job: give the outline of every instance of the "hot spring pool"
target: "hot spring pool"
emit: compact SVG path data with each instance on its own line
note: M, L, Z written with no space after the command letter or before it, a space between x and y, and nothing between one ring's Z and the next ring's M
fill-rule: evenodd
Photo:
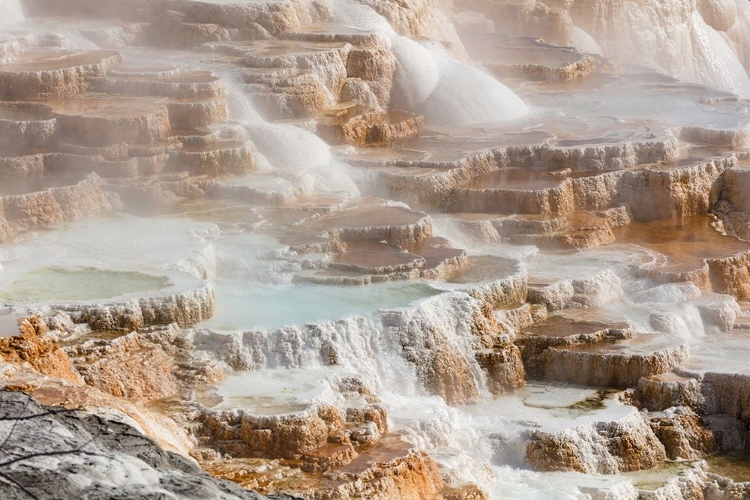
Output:
M216 311L214 317L199 326L227 330L258 327L270 329L276 329L286 325L302 325L309 322L337 319L349 314L369 314L380 309L403 307L417 300L442 293L425 282L391 282L360 286L341 286L306 284L271 284L238 280L217 279L213 281L216 294Z
M133 293L158 290L171 286L171 281L165 276L155 276L137 272L130 272L81 267L72 268L46 267L32 270L22 275L10 283L0 294L0 300L13 305L52 302L104 300Z

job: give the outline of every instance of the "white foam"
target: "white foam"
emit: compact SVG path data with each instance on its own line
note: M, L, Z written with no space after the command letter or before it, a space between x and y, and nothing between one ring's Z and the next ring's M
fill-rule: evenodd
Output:
M510 89L476 67L455 60L434 44L420 44L404 37L394 36L392 40L392 49L397 60L397 64L392 93L392 102L395 107L423 114L427 123L437 125L459 125L506 122L519 119L528 113L528 107Z
M335 0L334 18L337 23L350 28L366 30L384 34L388 37L396 33L385 18L366 5L349 0Z

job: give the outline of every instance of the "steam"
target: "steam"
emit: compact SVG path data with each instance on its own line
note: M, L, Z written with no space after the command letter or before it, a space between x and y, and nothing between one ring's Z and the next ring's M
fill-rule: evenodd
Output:
M337 21L359 29L378 32L389 40L397 62L391 97L392 107L425 115L426 123L434 125L466 125L484 123L498 123L516 120L526 115L530 111L520 98L504 85L474 66L455 60L445 49L434 43L420 43L395 33L385 20L368 7L349 3L340 0L337 4Z
M691 41L693 45L693 55L695 62L692 74L683 75L678 73L676 77L701 83L745 97L750 97L750 79L734 51L723 37L715 30L706 24L699 13L695 11L692 16L693 28L691 32Z
M687 82L697 83L750 98L750 79L747 72L749 61L746 56L750 47L750 36L746 24L750 17L750 3L742 0L703 0L696 3L671 1L646 5L628 2L601 9L592 5L593 1L582 2L574 12L573 21L578 25L573 27L572 42L583 52L603 54L620 64L633 64L648 67Z
M352 196L359 196L359 189L352 180L347 165L333 160L330 146L313 133L296 125L270 122L264 119L245 94L234 76L230 74L224 74L223 78L228 89L227 104L230 118L242 124L257 152L256 158L260 171L288 173L305 176L305 183L311 179L314 189L325 192L342 192Z
M24 11L22 7L21 0L0 0L0 26L11 26L25 19Z
M438 294L438 285L398 282L354 289L330 286L324 294L318 285L290 285L300 271L321 269L331 256L310 255L302 259L286 258L293 252L269 236L254 233L241 224L230 224L238 233L228 234L216 225L166 217L157 225L125 217L115 223L108 220L87 226L46 233L30 242L2 249L0 271L18 276L48 260L51 265L100 265L134 267L132 255L139 255L138 266L191 271L196 277L230 281L219 292L219 306L238 328L257 327L253 314L278 317L282 323L248 332L220 330L219 318L196 333L197 345L212 346L212 335L232 335L242 344L245 336L259 342L247 346L259 384L274 369L272 390L280 392L292 369L296 378L358 375L381 396L398 431L413 443L428 449L463 480L478 482L498 496L525 498L576 498L581 477L542 475L523 470L524 436L531 422L557 422L557 414L524 403L519 396L491 398L485 376L476 359L472 322L483 313L478 301L461 292ZM644 65L680 79L750 97L750 81L741 55L750 53L750 27L735 27L750 20L750 2L736 0L736 23L718 29L716 22L675 0L650 8L634 2L608 2L628 4L608 19L573 19L568 39L583 52L611 57L618 63ZM594 277L579 296L596 289L598 313L621 316L639 330L674 336L708 352L711 327L703 324L699 300L705 297L695 284L659 285L633 272L633 248L543 255L536 247L503 245L504 238L490 219L484 221L487 247L480 247L459 224L436 218L434 231L472 254L492 255L521 260L538 283L570 282L583 275L603 275L599 284ZM438 42L402 37L373 8L347 0L334 0L335 22L348 27L379 33L397 60L389 107L423 115L428 126L506 124L517 131L531 109L514 91L477 66L457 58ZM341 194L341 199L358 196L369 188L376 189L375 176L383 171L364 168L353 173L339 152L314 134L315 122L272 122L257 109L237 73L207 56L199 65L220 75L226 86L230 124L215 125L219 137L224 126L233 140L247 141L255 149L256 171L244 178L217 181L240 184L256 180L315 194ZM450 408L442 398L428 394L404 353L409 335L420 330L445 333L440 345L465 357L481 397L472 407ZM652 116L663 109L665 115L681 111L680 106L655 104L670 94L660 90L638 96L641 88L631 87L619 94L556 93L556 83L542 89L558 124L566 113L581 113L564 125L582 124L598 133L597 125L609 121L642 120L636 111L664 124L668 118ZM0 0L0 23L7 28L25 20L20 0ZM94 48L95 44L73 29L62 30L55 47ZM331 369L320 356L322 338L336 348L337 366ZM455 150L482 148L491 141L455 136ZM228 397L254 386L245 378L222 388ZM194 52L177 55L145 55L138 63L192 57ZM512 221L531 226L549 222L550 232L557 222L540 217ZM609 155L609 136L599 135L596 154ZM467 160L455 177L473 175L486 165L474 168ZM528 164L546 161L533 145L528 147ZM396 156L411 146L406 145L373 153ZM314 219L326 210L304 209ZM110 185L128 188L127 180L118 179ZM293 366L282 355L294 351ZM699 122L710 112L689 117ZM407 155L433 154L413 149ZM430 345L433 339L424 339L415 345ZM447 181L436 189L451 190ZM322 318L335 320L305 324ZM581 146L581 158L589 153ZM269 258L283 253L284 259Z
M602 55L602 49L593 37L589 33L578 27L573 27L573 44L582 52L590 54Z

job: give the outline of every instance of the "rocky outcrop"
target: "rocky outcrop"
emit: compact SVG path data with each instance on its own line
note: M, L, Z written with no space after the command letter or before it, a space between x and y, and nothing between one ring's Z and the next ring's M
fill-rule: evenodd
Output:
M0 175L3 179L8 180L27 178L41 177L44 172L44 155L40 154L32 154L34 155L12 156L4 157L0 158Z
M169 156L168 167L173 171L181 171L186 170L193 175L207 175L211 176L238 175L249 173L255 168L254 149L247 142L232 140L223 140L201 145L187 146L173 152Z
M396 59L392 51L386 49L384 41L378 40L371 43L361 44L366 46L353 48L348 54L347 63L347 78L342 86L340 100L346 102L355 102L365 106L371 106L377 108L388 109L390 102L393 79L396 69Z
M745 300L750 299L750 286L748 286L748 279L750 279L750 252L743 252L721 259L712 259L707 262L708 268L709 280L714 291L731 295L735 297L739 300Z
M90 97L86 99L72 99L53 106L53 115L57 121L59 134L65 137L75 138L85 146L102 146L124 142L130 144L140 144L157 142L165 139L171 130L168 107L154 99L143 98L139 99L103 97Z
M424 127L424 120L421 116L405 112L394 112L386 113L374 111L360 113L352 112L326 116L324 120L318 122L317 131L324 139L334 144L347 144L360 147L371 147L386 146L401 142L417 136Z
M713 433L707 429L700 416L684 406L668 410L662 415L649 416L649 424L659 440L664 445L667 457L672 460L679 459L697 459L713 452L716 446Z
M479 364L485 373L487 386L491 393L496 395L500 395L512 392L523 387L526 381L526 375L521 354L518 348L513 343L506 343L489 350L478 351L475 356Z
M518 261L487 256L472 256L467 258L467 264L460 269L451 273L446 277L451 286L466 293L472 297L485 303L495 308L506 308L510 309L526 302L528 294L528 273Z
M175 99L166 103L168 111L170 127L174 129L198 129L219 124L227 120L227 115L226 102L220 98L214 98L200 101L195 99Z
M383 314L383 321L389 335L397 345L401 345L405 358L414 364L418 379L428 392L440 395L450 404L465 403L478 396L479 391L474 372L477 366L473 351L503 345L499 326L493 317L488 318L478 302L464 294L456 292L423 301L414 309L401 312L388 312ZM521 386L520 373L516 352L512 347L505 345L495 357L487 353L481 353L490 374L491 384L498 391L507 390Z
M553 44L563 46L571 46L573 41L573 22L567 10L558 7L556 2L552 5L543 2L535 1L521 3L509 2L494 2L490 4L474 0L463 0L457 5L483 13L496 24L500 32L516 35L522 34L544 39Z
M240 460L252 458L265 460L276 459L285 459L295 467L310 473L331 471L347 466L357 459L360 453L369 453L373 448L381 446L381 440L387 438L394 440L393 436L388 437L387 411L360 381L352 380L341 384L342 395L348 397L344 408L313 402L281 407L277 411L267 408L254 413L251 409L239 410L224 410L217 408L204 408L199 414L195 423L195 432L202 446L192 451L193 455L203 460L213 460L219 451L224 457Z
M101 92L137 97L153 96L168 97L175 99L207 99L223 97L226 91L224 81L207 71L191 70L178 70L168 67L166 71L141 71L137 67L131 70L120 68L110 72L106 75L93 78L92 83L94 89Z
M78 183L62 187L53 187L48 189L27 194L23 194L0 197L0 203L2 207L2 214L13 231L20 231L44 227L64 221L71 221L104 213L120 207L120 201L117 195L103 191L103 181L97 174L93 173Z
M637 391L642 407L652 411L662 411L672 407L685 406L695 410L702 410L705 401L699 380L695 378L685 377L670 373L641 378L638 383Z
M419 38L420 37L441 41L446 44L453 53L459 56L464 55L463 45L456 33L455 28L444 11L441 4L432 0L417 0L407 4L397 1L390 0L381 2L367 0L363 3L371 7L388 21L396 32L402 35Z
M291 41L278 41L265 44L261 43L249 48L244 57L244 62L247 66L255 68L291 68L295 70L309 72L320 80L333 96L338 95L347 75L347 61L351 45L347 43L338 44L334 42L320 44Z
M259 473L253 464L247 461L217 461L203 462L203 466L213 475L229 479L245 487L262 491L282 489L309 499L362 500L372 498L395 498L413 500L439 497L444 491L447 495L456 490L446 488L437 466L427 453L415 449L409 444L395 437L382 440L376 447L364 451L346 467L325 472L321 475L310 475L295 468L293 463L288 465L277 463L261 465L266 472L270 466L272 471L271 475ZM475 493L473 498L482 498L482 493ZM274 475L282 478L278 480L270 479Z
M530 432L529 439L526 448L526 460L535 470L548 471L576 471L586 473L612 474L622 472L648 469L653 468L666 459L665 449L641 414L634 409L617 420L602 422L593 422L557 431L538 430Z
M562 309L587 308L605 304L622 294L620 279L610 268L590 276L574 279L561 279L560 281L535 283L531 281L528 291L528 301L533 304L545 305L548 310L553 311Z
M746 425L750 425L750 395L747 391L748 384L750 384L750 376L742 374L714 372L698 373L691 373L687 370L685 374L696 378L701 383L701 392L705 400L703 414L709 415L716 414L723 414L738 418L743 421Z
M471 213L450 214L450 222L472 242L477 244L504 242L533 245L543 249L578 248L593 248L613 242L615 238L611 229L627 224L630 220L624 207L594 213L578 209L570 214L558 216L523 215L519 214L510 215Z
M475 398L479 395L470 365L464 356L445 346L433 346L422 359L415 359L416 363L417 375L427 391L430 393L439 395L450 404L458 404L465 403Z
M56 121L51 115L47 106L28 103L3 103L0 107L0 147L4 154L24 154L35 148L44 147L56 133Z
M637 171L619 171L575 179L573 185L577 208L598 210L625 205L632 220L643 221L662 219L673 219L692 215L708 213L718 197L721 184L720 177L726 170L734 165L735 159L730 157L678 168L648 168Z
M453 190L450 206L454 212L471 212L484 213L562 215L571 213L574 209L573 186L570 180L565 179L557 185L541 189L535 189L469 188L457 188Z
M404 356L414 365L419 380L428 392L440 395L450 404L464 403L478 396L479 392L472 368L474 363L473 350L482 347L482 335L486 334L491 346L493 333L497 331L495 322L485 317L479 303L462 293L452 293L422 302L417 308L401 312L384 313L383 321L391 338L402 347Z
M75 383L81 383L81 377L64 351L54 344L50 338L46 337L47 327L43 320L38 315L19 320L20 335L0 338L0 356L8 363L28 363L34 370L48 377L59 378Z
M365 229L357 238L368 238L361 240L348 241L341 245L340 252L333 256L331 262L321 262L313 266L308 264L312 269L295 274L295 281L322 284L338 284L361 285L399 280L427 279L433 280L454 275L466 266L467 258L465 250L453 248L445 238L426 237L420 241L409 244L408 240L399 244L391 243L387 240L369 240ZM387 228L373 228L375 239L379 231Z
M392 206L384 205L374 206L362 205L317 219L310 224L311 228L322 230L343 241L361 241L365 240L384 241L396 244L414 244L419 243L432 235L432 225L430 217L426 214L400 206Z
M604 65L601 60L568 47L562 47L547 43L541 40L528 37L519 38L493 33L489 30L462 28L461 33L462 41L473 60L481 62L483 66L502 79L515 78L531 81L568 81L586 78Z
M337 409L330 407L310 408L302 413L275 415L257 415L241 410L217 411L207 411L199 418L202 425L200 434L208 437L211 447L235 457L293 458L311 461L309 467L326 469L350 462L356 452L348 439L344 443L328 446L329 438L342 433L344 425L344 418Z
M176 324L132 332L114 337L112 332L100 334L91 334L87 325L75 324L70 316L60 312L46 317L32 316L19 320L20 335L3 338L2 356L8 363L27 363L37 372L47 377L63 379L74 384L84 384L116 397L136 401L151 401L174 396L182 389L195 390L217 382L223 377L221 371L212 364L199 361L188 353L189 340L185 338ZM67 344L60 348L60 343Z
M750 495L750 485L746 482L735 482L727 478L716 478L715 482L708 487L707 490L711 496L721 499L743 499Z
M406 451L402 445L396 443L391 450L387 448L382 451L391 451L384 456L392 458L372 463L365 454L360 467L354 467L353 471L362 470L358 472L351 472L333 473L328 476L332 481L344 483L334 490L333 498L348 499L381 497L386 498L392 497L413 500L434 497L442 491L444 483L434 462L426 453L415 450ZM368 462L372 464L361 470Z
M159 495L177 498L188 488L192 497L204 499L236 499L259 500L266 498L228 482L212 478L200 470L196 464L182 456L163 450L153 441L132 427L114 418L74 411L42 406L25 393L5 391L0 392L1 427L7 437L4 446L7 457L2 466L2 473L6 480L0 486L0 495L7 499L26 495L41 499L61 498L112 498L119 496L136 499L144 499Z
M572 346L595 346L601 343L613 343L618 340L632 338L633 332L627 324L609 324L601 322L589 321L582 322L559 316L552 316L536 324L525 325L515 342L520 348L527 371L533 378L542 378L545 372L546 358L549 348Z
M122 56L114 51L73 52L65 51L51 52L30 50L15 58L12 63L4 65L0 69L0 86L2 90L0 97L5 100L35 98L42 96L55 97L68 97L85 91L88 87L90 78L101 74L110 67L123 61Z
M175 11L183 14L182 23L214 24L228 28L236 28L244 39L257 39L290 31L294 31L303 25L315 22L329 20L331 16L330 8L325 4L315 1L307 0L283 2L226 4L206 2L195 2L188 0L163 0L149 5L149 11L159 14L168 11Z
M544 378L548 379L588 385L623 388L635 386L641 378L670 371L689 358L687 344L679 343L672 345L641 348L638 344L641 339L637 339L621 341L616 345L598 344L593 346L577 345L566 347L553 347L542 353L542 359Z
M144 401L156 400L176 395L181 384L178 377L182 374L177 360L186 356L184 345L181 345L180 332L175 324L170 327L141 332L132 332L110 340L105 338L88 340L76 345L66 348L67 354L87 385L97 388L114 396L131 400ZM204 383L218 381L222 376L220 371L204 366ZM195 366L196 371L200 371L201 366ZM183 362L182 366L192 364Z

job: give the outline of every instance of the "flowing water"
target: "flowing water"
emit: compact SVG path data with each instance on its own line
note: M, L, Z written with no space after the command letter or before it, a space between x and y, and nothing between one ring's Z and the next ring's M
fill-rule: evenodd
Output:
M731 272L699 271L748 251L746 221L735 213L737 239L706 214L730 190L719 165L669 185L680 173L719 158L746 158L750 88L750 3L739 0L715 1L725 9L712 17L692 2L632 2L582 1L559 19L545 7L543 21L525 20L504 31L503 17L482 2L425 2L425 12L411 12L408 5L374 10L367 2L335 0L324 24L307 11L262 36L293 40L293 32L376 34L380 49L393 58L389 108L421 115L428 128L420 140L400 141L377 149L327 143L320 125L347 105L317 75L328 63L300 63L302 50L292 44L288 59L252 69L280 73L263 89L248 76L246 48L266 42L241 40L243 32L225 17L185 22L227 27L197 44L168 40L144 50L158 34L138 36L110 17L103 27L93 20L25 17L21 0L0 1L0 35L67 50L117 49L133 64L179 72L210 71L221 79L226 114L197 131L173 128L160 136L157 118L130 143L131 154L111 153L121 136L104 143L75 140L80 129L96 139L104 117L93 126L76 123L56 132L54 152L34 144L9 158L51 153L42 169L46 177L72 152L96 156L95 166L76 173L107 169L104 191L119 194L131 215L84 217L85 208L63 211L71 196L55 191L74 182L12 180L13 167L0 173L5 214L20 234L0 246L0 301L15 311L41 304L104 302L177 293L209 283L217 299L213 317L192 326L196 357L219 361L227 376L215 387L195 395L194 401L213 411L239 409L265 417L300 414L319 405L348 408L341 381L357 379L383 402L392 432L429 453L452 484L476 483L493 498L540 499L591 498L590 491L655 490L689 469L671 461L653 470L609 475L534 471L526 456L529 435L535 431L562 432L635 417L639 410L614 396L615 390L554 380L531 380L514 392L495 396L477 356L476 318L481 312L481 289L515 274L522 276L540 308L571 321L626 324L641 336L619 344L585 348L645 355L685 342L690 357L681 366L691 372L746 373L749 343L743 330L730 330L738 317L747 318L744 286L716 285ZM516 65L509 70L503 57L472 61L472 52L460 43L473 30L448 3L475 13L475 25L493 25L481 54L529 49L542 23L580 58L577 76L569 79L550 66ZM222 143L252 149L252 173L222 172L214 185L185 159L152 169L145 160L180 143L182 154L208 157ZM477 392L458 404L426 386L417 367L438 346L466 360L464 376ZM728 454L709 459L708 470L747 482L746 457ZM583 241L599 226L575 226L572 211L588 210L607 231L599 242L579 246L561 238L572 233ZM266 8L265 0L183 0L187 10L227 5ZM14 197L27 191L52 199L63 215L54 216ZM244 369L231 369L216 345L241 343ZM453 189L474 189L472 201L494 190L507 198L462 206ZM488 304L506 331L516 330L507 314L522 304ZM580 205L587 191L598 193L582 206L555 208L567 188ZM373 222L364 228L335 216L348 209ZM373 258L344 265L334 259L343 249ZM408 206L430 214L430 236L418 222L426 213L409 211L402 221L394 215ZM0 62L15 58L16 46L0 37ZM158 204L151 197L149 176L168 192ZM169 120L177 120L182 98L169 98ZM136 166L123 175L111 164L135 159ZM621 224L609 209L621 208L635 219ZM42 95L53 109L69 94ZM1 309L0 329L12 324L10 310ZM545 290L561 290L558 302L544 297ZM707 186L691 198L690 182ZM700 128L700 140L689 135L688 127ZM235 160L226 152L216 168ZM733 184L747 196L743 177ZM462 267L454 272L441 271L439 265ZM130 73L137 80L153 70Z

